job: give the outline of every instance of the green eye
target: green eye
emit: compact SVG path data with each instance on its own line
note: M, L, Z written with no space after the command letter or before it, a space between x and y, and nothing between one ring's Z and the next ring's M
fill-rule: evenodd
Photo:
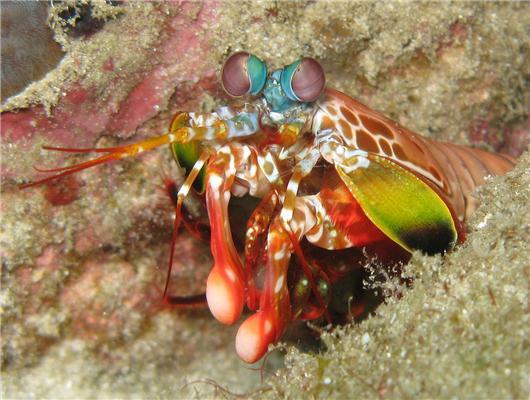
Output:
M247 94L256 95L261 92L265 84L267 76L267 68L265 63L257 57L246 52L239 52L230 56L225 63L222 72L222 84L226 92L233 97L239 97Z

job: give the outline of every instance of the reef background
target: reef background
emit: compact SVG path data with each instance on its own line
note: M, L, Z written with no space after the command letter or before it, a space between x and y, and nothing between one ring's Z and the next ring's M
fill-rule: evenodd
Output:
M20 54L22 34L7 29L18 24L2 22L2 42L11 45L10 59L2 54L2 90L17 80L33 82L18 95L2 98L2 183L0 244L2 253L2 397L7 398L73 398L111 397L160 398L246 395L250 397L464 397L529 397L528 297L529 153L521 156L515 170L503 178L492 179L480 192L482 205L468 225L468 242L444 258L415 256L404 273L415 278L411 288L387 281L388 302L368 321L324 335L325 348L319 354L303 353L289 346L286 366L260 380L260 374L239 361L232 348L236 328L219 325L206 310L180 311L164 308L160 302L172 225L172 206L159 189L161 172L181 178L168 152L160 150L136 159L88 170L59 184L19 191L15 185L38 176L32 165L57 165L69 158L40 151L41 144L79 147L108 146L161 133L176 110L207 111L226 100L217 79L223 61L232 51L247 50L266 60L269 66L280 67L306 54L322 61L329 85L346 92L425 136L520 155L528 146L530 98L530 4L524 3L210 2L133 3L80 2L57 5L49 13L55 41L42 32L43 20L21 13L37 33L28 39L49 49L44 61L41 53ZM182 255L175 264L176 292L191 293L202 290L211 261L207 247L183 236L176 249ZM31 67L25 77L19 65L49 64L48 74ZM280 356L265 367L277 368Z

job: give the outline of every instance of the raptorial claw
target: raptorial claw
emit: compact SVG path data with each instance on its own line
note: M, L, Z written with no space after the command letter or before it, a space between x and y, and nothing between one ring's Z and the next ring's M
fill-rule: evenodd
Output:
M216 319L225 324L232 324L240 317L244 304L245 288L243 268L233 242L228 216L228 205L230 198L230 190L234 181L235 171L233 166L235 165L234 154L220 154L209 163L206 179L206 201L211 227L211 250L214 261L214 266L208 278L206 292L209 308Z
M232 267L223 266L216 264L209 274L207 282L206 296L209 308L214 317L220 322L224 324L230 325L236 322L240 317L244 304L244 288L241 280L236 275L232 273Z
M263 311L259 311L246 320L240 327L236 336L235 346L238 356L244 361L248 363L253 363L261 359L268 349L268 346L276 340L276 333L273 328L273 324L269 312Z

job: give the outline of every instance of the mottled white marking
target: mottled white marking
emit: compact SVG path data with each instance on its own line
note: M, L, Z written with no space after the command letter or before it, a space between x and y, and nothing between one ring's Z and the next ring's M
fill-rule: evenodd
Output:
M307 231L306 238L307 240L312 243L320 243L323 233L323 228L322 224L316 224L308 233ZM325 247L323 248L328 248L326 247Z
M274 291L275 295L276 294L280 292L282 288L284 280L284 278L285 277L281 276L277 279Z
M243 146L241 149L241 158L244 160L248 159L251 156L252 152L248 146Z
M228 165L226 171L226 175L229 176L235 175L235 174L237 170L235 160L233 153L230 153L230 156Z
M301 176L297 176L296 178L293 178L288 182L287 191L294 195L296 195L296 194L298 190L299 182L301 178Z
M264 325L264 331L265 335L268 335L272 330L272 324L269 319L266 319Z
M362 150L349 148L341 144L334 135L327 135L326 137L320 138L319 143L320 152L324 158L329 162L341 166L347 174L359 168L366 168L370 165L370 161L368 158L368 153Z
M274 112L270 111L269 114L270 119L274 122L279 122L283 120L284 119L284 115L281 113Z
M218 108L217 111L218 116L222 119L230 119L234 117L235 115L234 111L229 107L227 106L222 106Z
M300 226L299 222L295 219L291 219L289 222L285 221L284 222L284 223L289 225L290 226L292 231L294 232L298 232L300 230Z
M223 184L223 180L220 175L215 174L211 174L208 181L212 191L215 200L218 201L220 200L220 194L221 190L220 189Z
M279 261L285 258L286 255L285 248L283 248L279 250L274 254L273 258L275 261Z
M212 113L200 113L190 112L188 114L190 118L190 124L193 126L199 127L204 126L210 126L212 125L219 120L219 117L216 112Z
M290 222L292 218L293 212L293 210L292 209L287 207L283 207L280 214L280 217L284 223L284 224L289 225Z
M352 247L351 241L346 237L341 238L340 245L332 236L331 232L334 231L337 235L340 233L331 221L318 196L307 196L311 206L307 208L311 211L311 216L307 216L304 218L311 218L315 223L309 227L305 236L310 243L316 244L321 247L332 250Z
M258 162L260 166L262 171L269 181L269 182L274 183L278 182L280 178L280 175L274 159L270 153L266 153L264 157L262 156L258 156ZM272 173L266 173L267 169L269 163L272 167Z
M278 153L278 159L282 161L285 160L286 160L292 156L291 154L287 149L283 148L280 151L279 155Z
M340 165L346 174L348 174L360 168L368 168L370 165L370 161L369 159L365 157L360 156L358 157L351 158L347 161L351 162L351 160L355 160L354 164L347 163L349 164L344 164Z
M257 165L254 163L250 162L249 164L248 171L248 176L252 178L256 177L258 170Z
M212 188L212 189L219 190L223 183L223 180L220 175L216 174L211 174L209 178L209 183Z
M236 274L230 269L226 268L224 270L227 277L231 282L236 282L237 278Z

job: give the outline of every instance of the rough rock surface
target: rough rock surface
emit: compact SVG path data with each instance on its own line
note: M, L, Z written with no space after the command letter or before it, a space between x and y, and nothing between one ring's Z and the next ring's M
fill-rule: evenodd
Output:
M483 206L469 225L470 233L467 244L444 259L415 257L405 272L417 278L398 302L392 296L374 318L324 337L327 350L317 356L289 350L285 368L266 381L239 361L233 351L234 329L214 322L206 310L180 311L164 308L160 302L172 222L172 207L158 188L160 171L179 177L167 151L157 151L137 159L89 170L55 185L19 191L15 185L36 177L32 165L56 165L69 159L40 151L40 144L81 147L112 145L161 133L176 110L206 111L226 100L215 77L226 55L243 48L280 67L305 54L322 60L329 83L424 135L504 151L517 156L527 148L529 124L529 5L524 3L473 3L231 2L118 3L93 2L93 14L106 22L96 31L78 35L68 34L72 22L57 17L63 9L50 10L55 36L65 54L58 66L2 105L2 230L0 237L2 261L2 395L7 398L178 397L219 393L216 383L232 392L297 398L308 391L316 397L412 397L487 397L495 388L510 397L527 397L530 392L523 378L528 372L528 295L528 156L521 158L519 167L506 178L489 183L482 192ZM175 265L176 290L202 291L211 260L206 246L186 238L177 243L181 256Z

